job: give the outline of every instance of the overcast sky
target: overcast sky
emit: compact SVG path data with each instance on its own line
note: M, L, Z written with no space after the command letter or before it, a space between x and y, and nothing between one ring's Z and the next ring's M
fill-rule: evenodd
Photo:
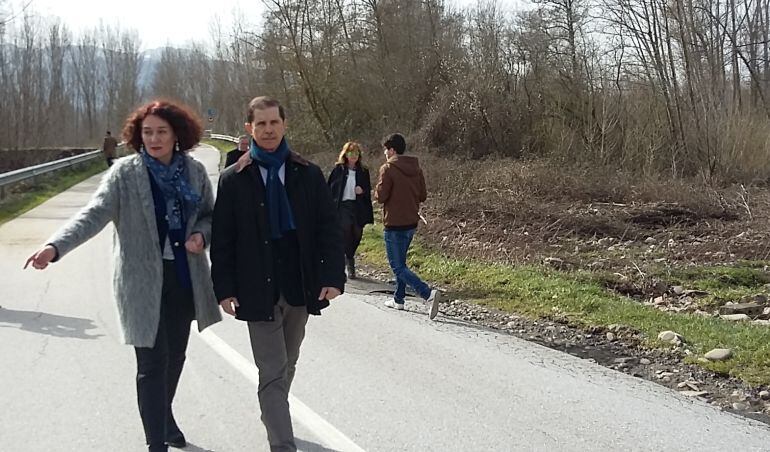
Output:
M119 25L121 29L136 29L139 35L144 49L156 48L168 43L180 47L191 40L209 41L211 21L216 17L224 24L231 22L235 14L252 19L248 21L255 24L260 22L264 8L262 0L134 0L130 1L98 0L32 0L30 9L42 16L57 16L75 32L98 26L101 21L112 26ZM478 0L448 0L458 6L475 5ZM30 0L9 0L16 11ZM518 0L500 0L500 5L511 6Z

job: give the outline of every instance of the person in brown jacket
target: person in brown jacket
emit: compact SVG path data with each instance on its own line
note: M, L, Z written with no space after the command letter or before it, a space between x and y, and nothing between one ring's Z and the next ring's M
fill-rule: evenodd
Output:
M427 199L427 192L424 177L417 158L404 155L407 143L401 134L395 133L386 137L382 142L386 161L380 168L378 181L375 190L375 198L383 207L384 238L388 260L396 279L396 287L393 300L386 301L385 306L399 310L404 310L405 289L407 285L413 288L419 296L426 300L430 307L429 318L434 320L437 315L441 296L439 291L431 288L409 269L406 262L408 250L419 222L419 205Z
M106 131L106 135L103 142L102 151L109 168L117 157L116 150L118 143L116 139L112 136L110 131Z

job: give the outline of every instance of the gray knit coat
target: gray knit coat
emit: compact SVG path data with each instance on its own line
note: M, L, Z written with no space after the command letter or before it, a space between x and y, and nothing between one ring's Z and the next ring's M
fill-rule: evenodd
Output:
M98 233L112 220L115 227L113 243L114 266L113 285L124 343L139 347L150 347L154 345L159 322L163 279L163 267L149 173L140 155L136 154L116 161L107 172L89 203L46 242L57 247L59 259ZM199 332L222 319L213 290L207 253L194 254L187 252L191 278L196 318ZM186 173L194 190L203 197L198 209L187 221L186 237L198 231L204 235L206 245L210 243L211 223L214 200L212 188L205 168L199 161L186 157Z

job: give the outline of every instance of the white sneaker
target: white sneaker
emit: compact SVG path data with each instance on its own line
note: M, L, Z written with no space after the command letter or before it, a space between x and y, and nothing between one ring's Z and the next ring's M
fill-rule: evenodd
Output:
M429 317L431 320L435 319L438 313L439 308L439 304L443 298L443 294L436 289L432 289L429 297L426 302L430 305Z
M398 310L404 310L404 304L402 303L396 303L394 300L390 299L385 302L385 306L391 308Z

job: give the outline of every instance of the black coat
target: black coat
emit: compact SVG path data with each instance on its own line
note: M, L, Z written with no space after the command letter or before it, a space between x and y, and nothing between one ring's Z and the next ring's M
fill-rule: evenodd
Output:
M227 153L226 155L225 168L230 166L237 162L237 161L245 152L240 150L239 148L235 148Z
M235 172L237 165L229 167L221 173L213 218L210 254L212 265L211 270L217 301L236 296L240 305L236 310L236 318L249 321L273 320L274 292L276 279L273 270L272 244L265 203L265 189L258 164L252 163L239 173ZM334 287L343 290L345 279L343 242L332 197L319 167L293 153L285 168L285 185L295 222L301 271L301 284L308 312L316 315L330 303L326 300L318 301L321 287Z
M374 223L373 210L371 195L371 188L370 175L368 169L360 165L357 165L356 172L356 185L363 189L363 193L356 196L356 216L357 222L360 227ZM332 196L338 209L342 201L342 198L348 174L348 166L341 164L337 164L329 175L328 184L331 190Z

